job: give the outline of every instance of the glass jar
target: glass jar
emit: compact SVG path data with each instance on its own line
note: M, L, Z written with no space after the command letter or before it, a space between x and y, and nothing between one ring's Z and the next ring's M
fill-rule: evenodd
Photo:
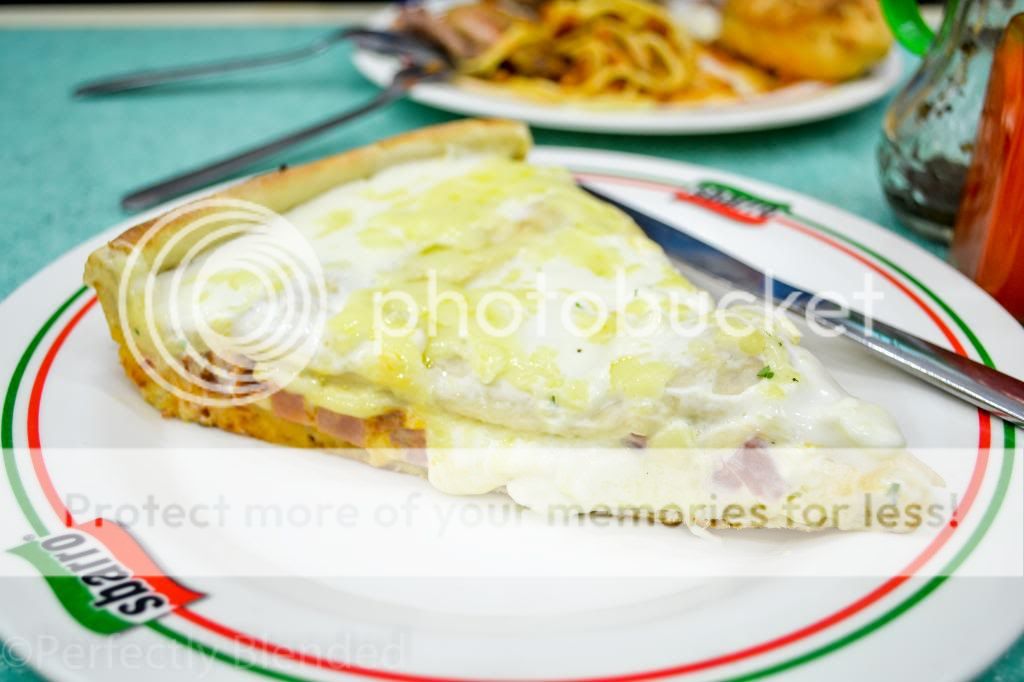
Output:
M883 134L878 153L881 181L886 197L900 222L928 238L949 242L974 148L977 126L990 73L993 54L1011 17L1024 10L1024 0L948 0L942 28L935 40L918 14L914 0L882 0L885 14L898 39L913 52L927 52L918 70L889 106L883 122Z

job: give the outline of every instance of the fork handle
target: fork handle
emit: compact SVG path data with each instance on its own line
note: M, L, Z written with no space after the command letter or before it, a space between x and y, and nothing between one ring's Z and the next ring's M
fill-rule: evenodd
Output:
M425 77L414 67L399 72L390 84L366 103L317 123L220 160L185 172L155 184L141 188L123 197L121 203L124 209L130 211L140 210L196 189L221 181L258 160L309 139L335 127L360 117L384 106L403 96L411 87Z
M77 87L73 93L76 97L113 94L150 87L156 85L182 81L255 68L295 62L322 54L335 44L360 33L362 29L346 28L334 32L319 39L306 47L280 52L199 65L145 71L122 75L86 83Z

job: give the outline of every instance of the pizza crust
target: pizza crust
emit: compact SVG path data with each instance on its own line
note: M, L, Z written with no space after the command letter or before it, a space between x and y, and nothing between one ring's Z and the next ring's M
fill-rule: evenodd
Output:
M423 427L419 419L407 411L398 411L363 421L364 443L353 443L318 429L315 411L300 419L286 419L274 413L268 400L250 404L215 407L184 399L163 387L145 371L127 345L117 301L123 276L149 275L155 268L154 260L170 240L196 220L216 213L217 207L191 211L156 228L171 211L130 228L90 255L85 265L84 282L96 290L112 336L119 347L119 357L128 377L138 386L143 398L167 417L173 417L288 446L340 449L347 455L371 464L423 474L422 457L410 455L409 438L409 432ZM464 120L417 130L297 167L285 167L250 179L202 199L236 199L256 204L281 214L335 187L373 176L384 169L404 163L449 155L485 153L515 159L525 158L532 144L528 128L521 123L501 120ZM171 367L160 362L159 356L142 335L136 343L150 368L169 384L197 398L206 397L202 389L183 380ZM219 226L215 220L202 229L191 230L161 259L160 272L176 267L194 244ZM360 447L372 444L373 452Z
M423 418L407 409L393 410L363 419L332 413L327 414L284 391L254 403L218 407L200 399L212 395L178 375L175 367L162 363L160 354L147 345L147 337L123 323L118 303L120 285L125 276L146 276L179 266L185 253L204 236L201 230L185 230L192 221L217 209L205 212L189 212L185 218L165 221L170 212L127 230L90 255L85 267L85 282L96 290L127 376L139 387L141 395L164 415L287 446L329 449L372 465L422 475L427 474ZM369 177L398 164L450 155L486 153L517 160L525 157L531 144L527 127L515 122L467 120L420 130L303 166L275 171L243 182L210 197L252 202L277 213L285 212L339 185ZM860 490L875 491L890 470L904 470L911 479L940 484L935 475L907 455L881 460L873 470L853 480L822 473L827 486L802 498L806 502L843 498ZM801 523L791 524L784 514L772 512L761 526L752 516L736 523L691 512L677 519L654 513L651 518L659 522L721 527L781 527L814 530L818 529ZM448 490L437 480L458 473L460 464L450 457L447 464L431 461L430 482L441 491L472 495L479 491L466 489ZM471 453L463 462L468 472L504 470L506 462L484 462ZM521 480L502 473L503 478L492 489L508 489L514 499L532 508L530 498L514 495L507 481ZM178 233L187 236L158 267L156 259ZM346 438L338 436L354 423L356 436ZM861 521L854 519L839 527L860 528ZM131 339L125 340L122 329L130 329ZM490 457L505 457L506 452L492 452ZM632 461L633 454L618 453Z

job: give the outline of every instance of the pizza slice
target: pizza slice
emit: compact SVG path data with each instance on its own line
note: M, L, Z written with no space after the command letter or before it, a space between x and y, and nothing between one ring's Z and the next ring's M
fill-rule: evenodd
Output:
M902 434L884 410L847 395L812 355L800 347L798 330L785 319L754 307L717 308L710 296L694 287L626 215L579 189L566 169L529 164L530 133L517 122L470 120L423 129L297 168L279 169L134 227L89 256L84 280L96 289L127 374L162 414L290 446L328 448L379 466L422 475L443 492L472 495L503 489L517 502L533 509L643 516L697 527L914 528L913 513L879 525L865 510L887 504L905 510L929 504L941 479L903 449Z

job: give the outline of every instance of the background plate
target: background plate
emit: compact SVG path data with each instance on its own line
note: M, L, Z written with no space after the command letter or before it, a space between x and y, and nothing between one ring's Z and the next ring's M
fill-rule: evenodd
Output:
M836 85L808 82L781 89L753 100L731 104L606 110L568 105L549 105L455 84L425 84L416 86L409 94L413 100L440 109L466 115L518 119L539 127L580 132L603 132L646 135L669 134L705 134L770 129L830 118L865 106L883 97L901 79L903 58L895 46L886 58L863 77ZM397 69L394 60L366 51L357 51L353 58L356 68L379 87L389 83ZM390 27L394 16L393 10L384 10L371 19L369 25L381 28Z

